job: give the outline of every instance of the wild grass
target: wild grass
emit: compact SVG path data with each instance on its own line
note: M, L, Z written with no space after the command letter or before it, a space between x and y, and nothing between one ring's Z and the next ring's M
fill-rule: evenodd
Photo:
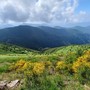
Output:
M84 79L86 84L86 80L89 82L89 79L88 80L86 79L90 77L89 76L89 72L88 74L89 69L89 67L88 67L88 72L84 66L84 70L82 70L75 67L78 65L74 66L77 71L77 72L72 71L72 68L73 64L78 62L82 60L77 60L81 58L79 57L85 57L83 58L84 60L82 61L85 61L84 64L89 65L89 61L86 58L90 59L89 54L90 56L90 53L84 54L85 52L90 50L90 46L88 45L74 45L72 46L54 48L46 50L41 53L40 52L36 53L31 52L20 54L22 53L6 53L0 54L0 80L12 80L19 79L23 81L23 86L21 86L21 89L20 88L17 90L80 90L84 90L84 85L80 82L83 82ZM43 70L42 67L40 67L43 63L48 64L45 66L45 70L41 75L41 72L39 71ZM24 61L25 63L23 64L25 64L24 68L20 66L23 62ZM84 77L83 78L82 73L85 73L86 75L86 77ZM12 70L10 70L10 66L12 66ZM38 75L34 75L38 73L40 74ZM31 76L29 76L32 74L33 72L33 75ZM82 75L82 78L78 78L78 77L81 77ZM18 62L21 60L22 62ZM31 64L32 67L30 67ZM80 63L79 66L81 65ZM19 69L16 68L18 67ZM36 70L39 69L41 70ZM31 74L29 75L27 74ZM77 76L78 76L77 78L76 77ZM86 56L87 54L87 57ZM29 62L29 65L28 64Z

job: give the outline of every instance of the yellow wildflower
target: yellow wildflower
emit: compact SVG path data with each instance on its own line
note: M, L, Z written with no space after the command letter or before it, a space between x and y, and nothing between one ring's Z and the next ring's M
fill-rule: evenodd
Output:
M37 75L39 75L43 73L45 69L45 67L44 63L42 63L36 62L34 65L33 69L33 73Z

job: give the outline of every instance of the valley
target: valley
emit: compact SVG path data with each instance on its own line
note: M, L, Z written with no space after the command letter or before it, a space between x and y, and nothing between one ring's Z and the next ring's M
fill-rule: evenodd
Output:
M0 90L90 90L90 0L0 0Z
M90 72L89 74L90 68L90 61L89 63L90 57L90 39L89 26L87 27L80 27L78 26L70 28L59 27L39 26L35 26L22 25L18 26L1 29L0 30L0 81L3 82L6 87L4 86L0 86L4 88L0 90L8 90L6 89L13 90L84 90L88 87L89 88L90 86L90 82L89 78ZM16 85L13 85L12 81L13 82L15 83L17 81ZM0 85L4 85L1 82ZM8 86L8 84L14 86Z

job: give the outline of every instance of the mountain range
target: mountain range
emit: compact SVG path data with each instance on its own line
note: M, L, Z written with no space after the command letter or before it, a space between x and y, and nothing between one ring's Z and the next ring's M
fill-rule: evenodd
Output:
M8 28L0 29L0 42L3 43L8 43L17 45L22 46L27 48L36 49L49 48L53 47L64 46L74 44L86 44L90 43L90 26L86 27L82 27L78 26L70 28L58 27L59 26L54 27L44 26L38 26L34 27L36 26L22 25L17 26Z

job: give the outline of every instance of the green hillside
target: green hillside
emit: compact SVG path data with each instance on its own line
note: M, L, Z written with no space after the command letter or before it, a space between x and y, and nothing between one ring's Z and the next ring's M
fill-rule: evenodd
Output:
M81 51L82 52L86 50L90 50L90 45L69 45L71 46L66 46L53 48L45 50L44 51L45 54L63 54L64 55L69 53L70 52L75 52L76 53Z
M35 51L30 49L24 48L18 46L7 44L0 44L0 81L4 81L5 80L8 82L15 80L20 80L20 82L19 86L15 86L15 89L13 90L89 90L90 88L90 45L75 45L59 47L49 49L40 51ZM12 90L12 88L9 89Z
M10 44L0 44L0 54L34 54L39 52L31 49L30 49L18 46Z
M38 51L31 49L18 46L10 44L0 44L0 54L63 54L64 55L70 52L76 52L80 51L89 50L90 49L90 45L89 44L83 45L75 45L65 46L53 48L43 49L45 50Z

